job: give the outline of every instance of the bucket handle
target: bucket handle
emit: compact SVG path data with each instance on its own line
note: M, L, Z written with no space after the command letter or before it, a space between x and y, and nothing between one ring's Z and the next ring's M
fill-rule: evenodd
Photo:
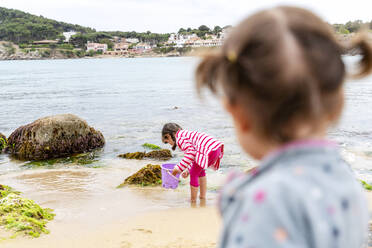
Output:
M172 170L168 169L165 169L169 175L175 179L175 180L179 181L181 180L173 175L172 174L170 171ZM180 174L180 176L181 176L181 175Z

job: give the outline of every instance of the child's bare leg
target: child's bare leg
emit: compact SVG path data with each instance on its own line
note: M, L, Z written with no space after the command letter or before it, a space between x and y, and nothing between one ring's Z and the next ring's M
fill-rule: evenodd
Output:
M200 200L205 200L206 198L207 183L207 179L206 176L202 176L204 177L199 177L200 193Z
M190 185L191 199L191 203L196 203L197 199L198 191L198 187L193 187L195 186Z

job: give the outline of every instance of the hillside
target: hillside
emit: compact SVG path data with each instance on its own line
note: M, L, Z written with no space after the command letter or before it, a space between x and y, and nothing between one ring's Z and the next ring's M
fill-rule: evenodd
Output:
M95 32L95 30L90 28L72 24L57 21L39 16L34 15L17 10L0 7L0 40L11 41L18 44L20 43L46 39L55 39L62 38L61 36L63 32L72 31L72 30L83 33Z

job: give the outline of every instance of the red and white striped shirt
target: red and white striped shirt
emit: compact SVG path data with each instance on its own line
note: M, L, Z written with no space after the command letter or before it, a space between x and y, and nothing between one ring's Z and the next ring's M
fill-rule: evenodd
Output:
M210 165L213 169L217 170L220 164L220 160L223 155L223 143L219 141L213 137L203 133L195 131L179 130L176 134L175 138L178 146L185 153L184 157L181 161L177 166L179 170L183 171L186 169L190 169L193 163L194 162L204 169L208 168L209 160L208 162L209 156L211 152L221 148L221 152L220 156L217 160L214 165Z

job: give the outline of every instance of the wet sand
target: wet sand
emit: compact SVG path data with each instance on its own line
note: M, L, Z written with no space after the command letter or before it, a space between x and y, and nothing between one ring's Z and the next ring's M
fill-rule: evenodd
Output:
M0 175L0 182L22 192L22 197L32 199L43 207L53 208L56 215L55 219L47 224L50 234L42 234L40 238L35 239L19 236L14 239L8 239L13 234L0 229L0 247L92 247L138 247L125 243L127 239L136 239L143 232L136 230L142 227L131 227L135 223L145 223L145 219L152 220L154 215L154 222L149 221L150 229L158 225L172 227L170 231L176 230L175 226L185 221L175 221L175 211L186 211L178 214L180 219L189 218L194 214L187 213L188 208L200 218L216 220L216 215L211 208L195 209L190 209L189 196L189 190L186 182L175 190L165 190L160 187L134 187L116 188L128 176L150 161L126 161L118 159L110 163L110 167L104 168L85 168L73 166L50 169L34 169L12 172ZM216 193L210 192L207 197L209 207L214 205ZM208 236L205 242L209 244L217 237L217 233L212 231L213 236ZM161 235L167 231L162 229L157 232L155 227L154 234ZM169 210L171 217L165 218ZM187 240L196 244L198 238L193 241ZM156 219L159 212L161 220ZM206 219L205 225L210 224ZM190 238L195 235L189 236L185 235ZM193 233L190 229L189 233Z
M56 218L46 225L51 232L47 235L43 234L40 238L34 239L20 236L13 239L7 239L0 241L0 247L9 248L44 248L75 247L98 248L104 247L113 248L135 248L150 247L154 248L175 247L179 248L198 247L215 247L218 240L218 235L221 225L219 216L214 206L216 194L212 192L208 192L207 208L191 208L188 200L189 194L187 184L182 185L176 190L165 190L159 187L134 188L129 187L119 189L115 187L120 184L124 178L143 166L143 162L132 161L128 168L128 161L123 167L122 160L113 161L111 168L97 168L65 167L58 169L34 169L0 175L1 182L23 192L22 196L33 199L42 206L51 208L55 210ZM369 207L372 213L372 192L368 192L367 196L369 201ZM0 237L9 237L12 233L0 231Z

